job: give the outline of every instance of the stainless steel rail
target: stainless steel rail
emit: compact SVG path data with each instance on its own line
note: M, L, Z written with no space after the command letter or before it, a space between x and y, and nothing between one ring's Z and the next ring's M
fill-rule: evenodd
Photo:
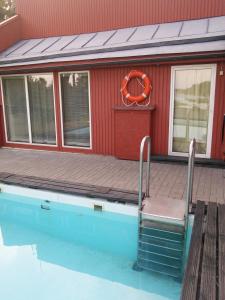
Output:
M142 204L143 186L143 170L144 154L144 150L146 143L148 144L147 153L147 161L146 180L146 191L145 196L148 197L149 197L150 179L150 164L151 146L151 139L149 136L145 136L142 140L140 146L140 153L139 172L139 189L138 204L139 212L141 212L142 208Z
M188 223L188 217L190 204L192 203L193 184L194 172L194 166L196 147L196 141L194 138L190 143L189 150L188 169L187 185L186 198L185 218L185 230L187 229Z
M187 239L188 233L189 213L189 209L190 205L192 202L193 184L194 172L194 166L196 147L196 140L194 139L190 142L189 149L188 169L187 185L186 196L186 203L185 212L184 219L185 217L184 230L185 228L184 236L183 255L183 259L182 270L184 273L186 263L187 249Z
M144 196L149 197L150 179L150 164L151 144L151 139L149 136L145 136L142 140L140 146L140 151L139 170L139 180L138 185L139 183L138 189L139 187L138 200L138 231L137 250L139 246L139 238L141 230L142 214L142 210L143 182L143 171L144 155L144 151L146 143L148 144L147 153L147 161L146 180L146 192ZM138 263L138 252L137 255L137 262L135 268L135 269L139 270Z

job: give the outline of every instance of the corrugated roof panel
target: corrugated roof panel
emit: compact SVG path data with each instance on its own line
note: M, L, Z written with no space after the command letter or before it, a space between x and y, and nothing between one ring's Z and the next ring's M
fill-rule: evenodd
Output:
M25 44L26 44L27 41L25 40L21 40L23 41L20 41L16 43L7 49L5 50L1 53L0 54L0 58L2 57L6 57L12 53L17 49L18 49Z
M57 52L62 50L68 45L76 38L77 38L77 35L73 35L75 36L64 36L59 39L59 40L54 43L48 48L44 51L49 53L52 52Z
M159 25L146 25L148 26L144 26L138 27L134 34L129 38L129 41L134 41L132 42L146 40L151 39L154 34L156 31Z
M225 50L225 41L221 40L223 41L219 41L203 42L190 44L172 45L156 47L152 47L137 49L128 50L96 53L91 53L83 55L82 54L65 56L64 57L60 56L49 57L49 56L41 58L37 60L28 60L24 62L23 60L11 61L4 61L4 65L3 63L2 66L11 66L28 65L32 65L46 63L54 62L79 61L91 60L107 58L120 58L137 57L137 56L141 57L146 56L166 54L166 55L173 54L191 53L192 56L196 51L197 53L201 52L220 51ZM1 66L1 60L0 62L0 68Z
M222 17L217 17L209 19L209 24L208 31L209 33L214 32L225 31L225 16L220 16Z
M160 24L154 36L154 39L159 39L173 37L178 37L180 30L181 30L182 22L176 22L174 23Z
M49 37L51 38L46 38L42 40L39 44L26 53L29 56L33 54L41 53L45 51L45 50L51 46L57 41L61 38L59 37Z
M22 55L26 54L26 53L37 45L43 40L41 39L31 39L33 40L28 40L25 44L21 45L22 46L16 49L12 52L10 53L10 57L17 57L18 55Z
M131 27L133 28L129 28L121 29L117 30L115 34L110 38L106 44L109 45L118 44L127 42L133 33L135 33L136 28L135 28Z
M162 24L149 25L102 32L89 33L71 36L52 37L43 39L34 39L22 41L14 45L0 54L0 65L11 64L15 65L22 62L29 63L43 61L52 61L57 59L62 61L72 59L79 58L83 60L93 57L97 58L125 56L131 56L131 53L138 55L144 55L143 52L147 55L152 55L162 53L168 48L175 53L179 48L179 53L184 53L188 51L197 52L197 49L202 52L206 51L206 44L208 51L225 50L224 43L219 43L225 39L225 16L207 19L193 20ZM212 41L218 41L217 45ZM197 44L202 46L195 47ZM146 53L144 49L148 49Z
M4 61L2 65L0 60L0 71L1 67L10 66L31 65L47 63L54 62L58 62L75 61L73 62L79 61L92 60L108 58L122 58L135 57L139 56L139 57L164 54L168 55L173 54L191 53L191 55L196 52L201 52L220 51L225 50L225 41L214 41L216 42L211 41L211 42L202 43L202 42L198 43L181 45L173 45L157 47L153 47L138 49L120 51L93 53L82 55L73 55L65 57L60 56L50 57L43 57L43 59L25 61L21 60L13 61Z
M69 50L78 49L82 47L88 43L96 34L94 33L89 33L91 34L87 33L89 34L84 34L78 35L78 37L67 46L63 49L65 50Z
M86 47L96 47L103 46L113 35L116 31L115 30L113 31L108 31L102 32L98 32L94 38L89 41L85 46Z
M180 36L187 36L198 35L205 34L207 33L208 23L208 19L200 19L202 20L198 20L184 21L181 32L180 31Z

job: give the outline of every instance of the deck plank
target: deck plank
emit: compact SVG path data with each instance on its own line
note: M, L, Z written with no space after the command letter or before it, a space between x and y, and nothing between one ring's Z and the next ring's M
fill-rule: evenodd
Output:
M197 300L198 281L199 275L198 277L199 272L201 255L202 245L202 241L204 220L205 204L203 201L197 201L197 205L195 214L195 218L192 233L189 256L188 258L187 265L183 281L183 285L181 295L181 300Z
M219 267L218 274L219 275L218 282L219 287L218 298L220 300L224 300L225 298L225 205L223 204L224 205L219 204L218 209L218 249L218 263Z
M204 246L203 253L203 257L201 271L201 280L199 298L201 300L209 299L214 300L216 299L216 259L217 225L217 203L209 203L208 205L207 212L205 232Z

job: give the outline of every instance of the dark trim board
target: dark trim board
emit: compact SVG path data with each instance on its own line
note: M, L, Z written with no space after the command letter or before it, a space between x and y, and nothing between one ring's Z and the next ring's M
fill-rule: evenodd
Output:
M225 169L225 163L223 160L219 160L202 158L196 158L195 161L195 165L198 166L217 168ZM188 159L187 157L169 156L171 155L165 156L160 156L156 155L155 157L153 154L152 159L152 161L160 162L165 163L175 163L186 164L188 163Z
M181 300L225 300L225 204L209 203L206 207L204 202L198 200L195 212L195 217L192 234L188 259L183 281Z
M42 178L31 176L27 176L17 175L9 173L0 173L0 182L5 184L12 185L39 190L44 190L53 192L57 192L66 194L75 195L92 198L98 198L112 202L116 202L126 204L138 204L138 192L134 191L123 190L106 187L92 185L88 185L77 183L73 183L69 182L50 179Z
M43 70L48 71L71 71L71 69L80 70L95 68L109 67L110 68L120 66L132 65L133 68L136 65L150 63L148 64L171 63L185 61L207 59L214 59L218 61L220 59L224 59L225 55L224 51L220 52L195 53L180 55L181 56L175 55L168 55L156 57L140 57L120 59L114 60L100 61L86 62L87 61L81 62L82 61L75 62L71 61L68 65L62 62L64 61L58 62L51 61L58 65L45 65L45 63L41 63L37 61L36 64L28 65L23 64L23 68L17 65L8 66L0 65L0 75L21 74L28 72L30 73L35 72L43 72ZM4 69L2 68L12 68L11 67L16 69L12 70Z

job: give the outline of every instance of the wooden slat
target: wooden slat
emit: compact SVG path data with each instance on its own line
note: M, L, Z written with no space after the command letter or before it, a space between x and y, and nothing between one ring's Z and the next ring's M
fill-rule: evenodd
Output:
M202 244L203 229L204 219L205 203L202 201L198 201L197 204L194 222L190 246L190 250L186 270L184 276L181 298L183 300L197 300L197 293L199 272L200 260Z
M205 299L216 300L216 249L217 243L216 245L217 235L217 203L209 203L208 205L206 222L205 235L203 253L203 257L201 271L201 280L199 296L199 300L207 300Z
M223 204L224 205L219 204L218 209L218 249L218 260L219 268L218 272L219 278L218 282L219 286L219 293L218 291L219 296L218 299L220 300L224 300L225 298L225 205Z

